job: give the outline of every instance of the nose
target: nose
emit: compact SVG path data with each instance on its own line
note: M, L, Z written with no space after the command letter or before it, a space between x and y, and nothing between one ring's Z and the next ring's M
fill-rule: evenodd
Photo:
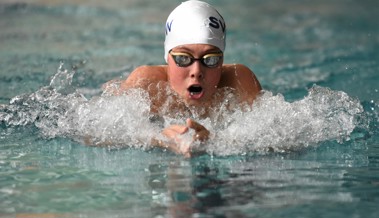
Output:
M191 65L190 76L192 79L202 79L204 77L203 73L203 69L202 69L203 67L199 60L196 61Z

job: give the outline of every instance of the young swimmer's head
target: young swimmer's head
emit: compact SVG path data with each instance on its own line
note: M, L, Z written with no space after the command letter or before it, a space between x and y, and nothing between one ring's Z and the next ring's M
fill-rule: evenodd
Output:
M165 50L164 57L167 63L168 52L172 49L180 45L191 44L209 44L217 47L223 52L225 48L226 26L223 17L219 14L217 10L207 3L195 0L191 0L182 3L172 11L168 18L166 23Z

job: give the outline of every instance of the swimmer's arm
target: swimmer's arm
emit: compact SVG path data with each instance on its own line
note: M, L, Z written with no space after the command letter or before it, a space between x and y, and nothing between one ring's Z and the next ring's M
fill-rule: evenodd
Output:
M197 155L202 154L204 149L193 149L192 145L195 141L206 142L209 138L210 133L205 127L191 119L187 119L186 125L172 125L164 129L161 134L163 135L165 139L154 138L150 140L151 145L159 148L166 149L173 152L177 154L183 155L184 157L189 158ZM105 140L100 140L88 135L82 138L81 142L88 146L107 147L111 147L119 145L119 144L113 141ZM191 142L186 142L182 141L180 135L186 134L190 129L194 129L194 134Z

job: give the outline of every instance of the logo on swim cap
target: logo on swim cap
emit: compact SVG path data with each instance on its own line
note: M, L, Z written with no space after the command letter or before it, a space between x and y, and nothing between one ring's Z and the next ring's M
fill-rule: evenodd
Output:
M166 61L170 50L180 45L191 44L209 44L217 47L223 52L225 48L226 26L223 17L219 14L217 10L207 3L199 1L192 0L184 2L173 10L166 21L165 32L166 36L165 41L165 53L164 57Z

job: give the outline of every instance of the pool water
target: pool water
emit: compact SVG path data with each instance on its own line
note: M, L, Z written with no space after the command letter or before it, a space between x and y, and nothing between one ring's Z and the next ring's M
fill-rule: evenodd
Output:
M228 29L225 63L239 62L247 65L255 72L265 91L251 108L215 111L210 118L202 119L195 113L189 115L204 124L212 133L212 141L206 145L205 154L191 159L158 149L152 149L147 142L161 127L149 117L148 110L150 101L142 91L137 91L116 98L102 92L101 85L109 80L124 78L137 66L147 64L163 64L164 22L170 12L180 1L114 0L89 2L82 1L4 0L0 6L0 217L366 217L377 217L379 198L379 37L378 4L376 0L356 1L333 0L309 1L290 0L284 1L209 0L224 16ZM118 141L117 147L93 147L84 145L82 138L89 135L99 142L110 140ZM183 122L187 115L165 118L163 125ZM233 104L232 97L225 104Z

